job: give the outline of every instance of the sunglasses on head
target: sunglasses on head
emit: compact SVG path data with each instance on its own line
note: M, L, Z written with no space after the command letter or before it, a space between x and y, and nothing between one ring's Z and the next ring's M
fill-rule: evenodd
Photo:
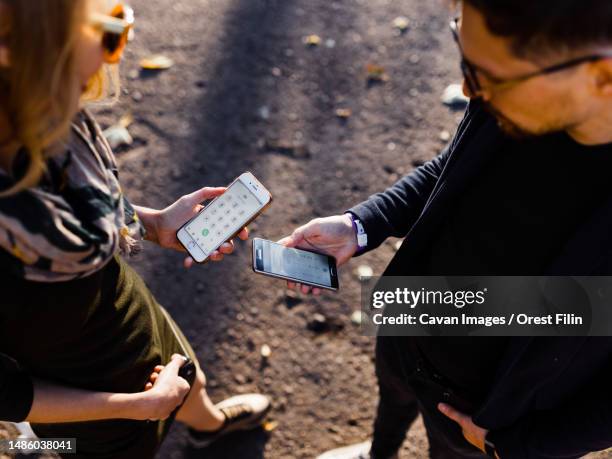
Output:
M104 62L108 64L117 64L120 60L124 49L130 39L133 32L134 20L134 14L133 9L126 5L118 4L113 9L109 15L94 13L91 18L91 23L103 32L102 39L102 44L104 51Z

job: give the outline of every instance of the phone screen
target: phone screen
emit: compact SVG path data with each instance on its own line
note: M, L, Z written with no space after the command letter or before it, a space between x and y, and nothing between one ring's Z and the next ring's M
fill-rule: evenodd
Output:
M258 244L256 251L261 249L261 253L255 253L256 268L266 273L275 275L303 282L309 284L315 284L330 287L334 287L330 267L330 257L324 255L293 248L288 248L282 245L265 240L260 240L262 244Z
M210 254L248 222L264 205L241 181L237 180L219 197L207 206L195 219L185 226L186 231L206 255Z

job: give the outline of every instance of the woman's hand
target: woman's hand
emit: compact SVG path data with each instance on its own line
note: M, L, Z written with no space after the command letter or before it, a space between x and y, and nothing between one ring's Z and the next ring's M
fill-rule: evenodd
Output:
M181 251L185 251L184 247L180 244L176 236L178 229L200 212L203 207L201 203L206 200L212 199L221 195L225 192L226 188L222 187L205 187L190 194L182 196L176 202L162 210L156 210L135 206L136 211L147 231L147 239L158 244L162 247ZM218 261L222 260L224 255L232 253L234 248L233 240L229 240L222 245L210 255L209 260ZM243 240L248 240L248 228L243 228L237 236ZM191 257L187 257L184 262L184 266L188 268L192 266L194 261Z
M178 375L179 370L185 362L185 358L175 353L170 362L163 367L156 367L157 373L150 387L145 391L134 393L119 393L99 392L64 386L48 381L33 378L34 396L31 408L26 421L33 423L52 423L75 422L114 419L152 420L165 419L182 403L189 391L190 387L187 381Z
M146 392L142 398L140 409L137 414L138 419L161 420L167 419L174 410L183 402L189 391L190 387L187 381L178 375L178 371L185 362L184 356L175 354L167 365L156 367L145 387Z

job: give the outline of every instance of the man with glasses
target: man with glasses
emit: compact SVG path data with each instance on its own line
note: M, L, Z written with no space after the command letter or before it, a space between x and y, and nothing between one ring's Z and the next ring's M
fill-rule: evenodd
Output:
M452 143L438 156L389 188L340 215L312 220L283 240L284 244L323 251L335 256L341 265L353 256L378 247L389 235L406 239L386 270L385 276L436 275L612 275L612 3L608 0L465 0L461 6L461 17L450 24L461 54L465 91L472 101ZM380 396L372 441L327 452L320 459L393 458L397 455L409 427L420 411L427 429L431 457L438 459L496 457L502 459L549 458L576 458L612 445L612 339L588 337L541 338L523 337L377 337L376 364ZM306 294L308 286L297 286Z

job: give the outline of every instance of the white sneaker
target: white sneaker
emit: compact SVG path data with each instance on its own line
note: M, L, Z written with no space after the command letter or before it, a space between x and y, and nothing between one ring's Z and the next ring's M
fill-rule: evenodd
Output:
M367 441L361 443L335 449L328 451L317 457L317 459L369 459L372 457L370 456L371 442Z
M199 448L203 448L208 446L221 437L231 432L242 430L248 430L258 427L264 420L271 407L270 401L266 396L254 393L255 394L244 394L231 397L215 405L225 416L224 424L217 430L213 432L205 431L200 431L190 428L188 429L192 445Z

